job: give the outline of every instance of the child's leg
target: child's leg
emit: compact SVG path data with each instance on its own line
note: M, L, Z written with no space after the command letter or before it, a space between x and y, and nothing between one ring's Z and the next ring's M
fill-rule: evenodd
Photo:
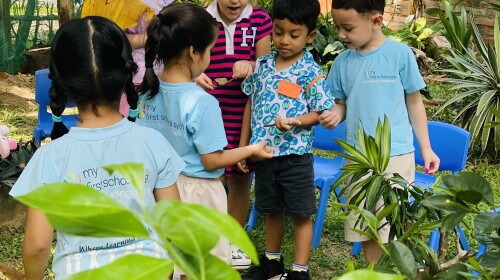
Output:
M250 200L250 189L249 174L245 174L241 176L226 176L226 182L228 189L228 214L237 220L243 228L246 225L247 219Z
M293 218L293 222L295 231L295 243L294 241L295 249L295 256L294 263L297 264L307 265L309 263L311 248L312 250L313 225L310 217L303 218Z
M266 235L266 252L274 253L281 252L281 247L284 234L285 226L285 216L284 209L280 211L275 213L270 213L266 214L266 225L265 223L266 231L265 229Z
M362 242L363 254L364 254L365 262L366 263L368 264L372 262L377 263L380 259L382 255L382 250L379 246L376 241L375 241L371 239L370 240Z

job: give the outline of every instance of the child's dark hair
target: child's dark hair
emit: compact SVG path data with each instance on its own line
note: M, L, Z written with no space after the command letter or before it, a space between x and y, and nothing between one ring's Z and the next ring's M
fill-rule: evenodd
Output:
M316 25L318 17L320 13L320 5L318 0L275 0L273 6L272 10L272 14L273 20L277 19L281 20L286 19L295 24L302 25L306 25L309 33L316 29Z
M385 4L385 0L332 0L332 9L345 9L343 10L353 9L360 14L366 14L379 13L384 14Z
M145 45L145 63L146 69L143 81L139 91L143 94L149 91L148 99L152 98L159 92L159 81L153 69L153 65L156 60L161 61L164 65L168 65L177 61L186 49L192 46L196 52L204 53L206 50L215 39L218 32L216 21L207 11L198 5L187 3L174 3L167 6L156 16L150 22L147 29L147 39Z
M49 77L52 81L52 86L49 92L50 100L50 107L55 118L60 117L68 102L74 103L80 108L91 107L94 113L97 114L97 106L103 106L114 107L118 110L121 96L124 90L131 109L137 109L138 95L132 83L132 77L138 68L132 57L130 44L126 36L118 26L109 20L101 17L91 16L80 19L74 19L67 22L59 28L52 42L50 69ZM56 120L50 138L56 139L69 131L62 122Z

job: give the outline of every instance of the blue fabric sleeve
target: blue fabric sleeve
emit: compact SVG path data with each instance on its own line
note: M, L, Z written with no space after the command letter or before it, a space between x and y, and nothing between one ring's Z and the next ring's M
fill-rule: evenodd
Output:
M402 60L404 62L400 69L400 75L402 84L406 94L410 94L419 90L425 88L426 85L421 75L414 55L412 51L409 47L405 46L404 56Z
M189 129L193 135L193 142L200 154L206 154L221 150L228 144L223 123L221 109L213 96L207 96L214 99L214 102L209 102L212 104L206 104L197 109L196 112L191 119L194 121L190 125Z
M328 82L330 89L331 87L332 96L335 98L342 99L346 99L347 97L343 91L341 79L341 66L343 57L341 53L334 61L331 68L327 78L327 84Z

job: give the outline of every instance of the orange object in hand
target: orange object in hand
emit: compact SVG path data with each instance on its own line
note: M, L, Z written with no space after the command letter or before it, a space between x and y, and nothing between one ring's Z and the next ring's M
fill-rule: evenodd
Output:
M283 80L279 82L279 83L277 91L278 93L292 98L298 98L302 91L302 87L294 83L287 81Z

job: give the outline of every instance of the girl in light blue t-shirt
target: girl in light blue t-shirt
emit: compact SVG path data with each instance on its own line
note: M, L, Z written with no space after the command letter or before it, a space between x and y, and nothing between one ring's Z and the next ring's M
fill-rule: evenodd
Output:
M117 174L109 174L101 167L129 162L143 163L145 169L144 188L144 201L148 209L152 208L156 201L163 199L180 199L176 181L185 164L161 134L154 130L140 126L123 118L119 111L120 96L124 90L132 108L137 108L138 96L132 84L132 76L137 67L133 61L130 45L124 33L112 22L99 16L72 20L61 26L54 38L51 49L50 78L52 82L50 93L54 124L51 142L43 146L37 151L9 194L15 197L21 196L43 185L62 181L82 184L108 195L131 210L141 212L139 194L126 179ZM103 238L83 237L57 232L57 243L51 268L59 280L79 272L103 266L128 254L141 254L161 258L167 256L163 249L151 241L138 238ZM53 237L53 229L46 217L41 211L29 208L27 218L23 248L23 262L27 279L42 279L50 254ZM68 131L61 121L61 116L68 102L76 103L79 111L79 123ZM130 117L134 117L138 110L131 109Z

